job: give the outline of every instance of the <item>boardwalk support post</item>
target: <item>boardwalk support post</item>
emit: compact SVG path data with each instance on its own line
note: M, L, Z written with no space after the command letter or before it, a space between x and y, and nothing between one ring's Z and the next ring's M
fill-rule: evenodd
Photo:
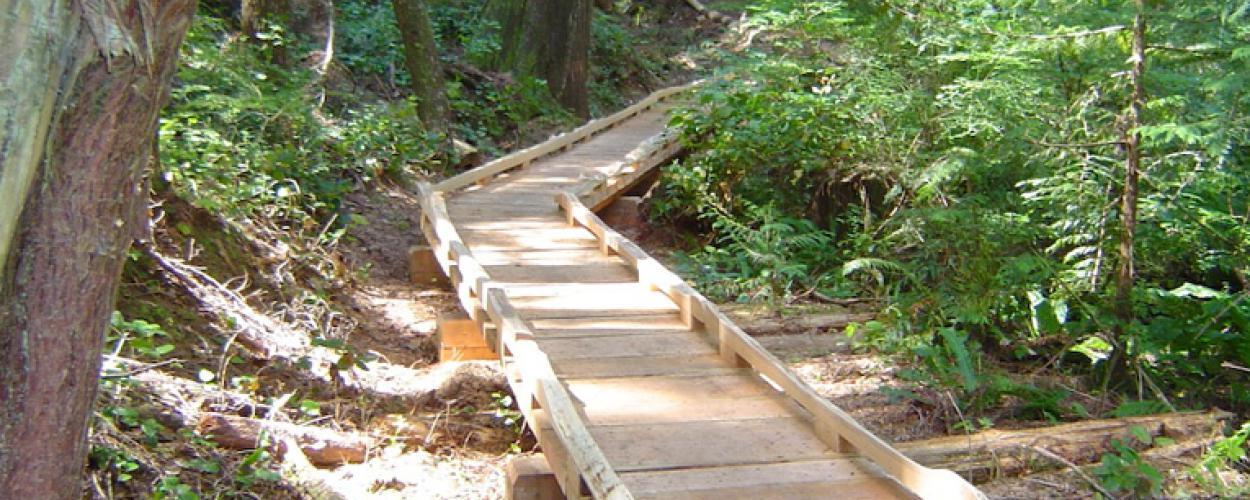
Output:
M449 283L431 247L427 245L415 245L408 248L409 277L412 283L424 286L446 287Z
M498 355L486 341L480 332L478 323L462 312L442 313L437 319L436 339L439 351L439 362L456 361L485 360L495 360L499 359Z
M505 500L566 500L565 496L561 490L560 486L545 457L541 454L512 458L506 466Z

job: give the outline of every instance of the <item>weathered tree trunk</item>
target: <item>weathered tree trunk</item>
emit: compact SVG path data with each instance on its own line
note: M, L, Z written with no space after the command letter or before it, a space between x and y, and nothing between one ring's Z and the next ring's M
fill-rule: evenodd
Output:
M196 5L196 0L14 0L0 8L0 78L6 89L0 108L1 239L5 258L0 281L0 498L70 498L79 496L79 478L86 450L85 430L97 387L101 347L126 249L146 224L141 178L151 154L159 110L166 98L179 47Z
M1108 361L1107 382L1122 378L1122 374L1127 372L1129 359L1126 351L1128 342L1126 331L1135 319L1131 295L1135 279L1134 249L1138 202L1138 183L1141 162L1140 135L1136 130L1141 124L1140 114L1145 102L1145 94L1142 80L1145 70L1145 44L1146 28L1144 0L1135 0L1136 14L1132 32L1131 67L1130 74L1132 90L1131 99L1125 121L1126 131L1124 141L1126 152L1124 185L1121 195L1121 223L1119 243L1119 268L1117 274L1114 309L1117 319L1115 347Z
M549 89L556 100L582 118L589 117L589 99L591 0L498 0L492 9L502 28L502 48L497 65L499 69L512 71L520 75L537 77L546 80Z
M404 42L405 64L410 75L413 90L418 99L418 113L427 129L446 133L449 117L449 106L446 96L441 64L439 59L431 25L425 6L420 0L392 0L392 6L395 12L399 29Z

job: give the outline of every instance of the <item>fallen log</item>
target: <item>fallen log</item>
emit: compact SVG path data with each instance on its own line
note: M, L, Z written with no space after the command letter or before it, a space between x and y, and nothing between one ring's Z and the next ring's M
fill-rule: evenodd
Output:
M204 311L205 315L212 318L225 318L233 331L234 338L257 357L263 359L292 359L308 351L310 347L310 341L306 335L257 312L236 292L226 287L204 272L177 259L163 255L149 243L140 247L164 272L174 285L189 294Z
M813 314L801 315L783 318L769 317L763 317L735 318L741 328L751 335L774 335L788 333L800 333L815 330L838 330L844 328L852 323L862 323L873 319L876 315L872 313L838 313L834 314Z
M296 443L303 454L313 465L324 466L363 462L372 443L368 437L317 427L300 426L295 424L212 413L203 413L196 427L200 433L211 435L214 442L223 447L235 449L252 449L259 446L262 432L281 442L288 439Z
M256 401L249 395L219 387L206 385L193 380L168 374L157 369L157 364L146 364L127 358L106 355L100 375L105 378L127 378L135 383L126 385L128 390L136 391L161 408L162 423L175 428L193 424L205 408L210 411L252 414L268 410L269 406Z
M1077 465L1098 462L1103 454L1112 451L1111 443L1115 438L1130 443L1132 427L1141 427L1153 437L1167 437L1177 442L1173 446L1204 441L1222 435L1224 422L1233 416L1229 413L1215 409L1207 412L1193 412L1085 421L1040 428L1016 430L989 430L965 436L951 436L894 444L901 452L927 467L950 469L971 481L978 483L1006 476L1013 476L1059 466L1057 462L1038 455L1036 448L1041 448Z

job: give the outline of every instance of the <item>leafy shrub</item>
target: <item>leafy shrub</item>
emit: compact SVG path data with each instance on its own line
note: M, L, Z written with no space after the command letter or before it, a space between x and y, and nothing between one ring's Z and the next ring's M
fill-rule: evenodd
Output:
M312 79L308 71L283 69L267 63L248 44L232 43L219 19L198 17L189 33L171 104L164 112L160 134L162 154L162 179L177 194L200 208L230 215L248 215L260 211L295 226L323 219L336 211L341 199L354 185L401 172L411 162L419 162L424 168L437 167L438 147L436 139L422 132L411 103L367 105L342 117L323 116L306 90Z
M1250 176L1245 168L1250 127L1242 108L1250 102L1247 9L1201 2L1149 3L1150 40L1153 48L1145 77L1149 101L1142 114L1143 181L1140 187L1133 303L1137 321L1120 325L1113 306L1124 158L1124 118L1131 91L1124 74L1128 32L1114 27L1134 18L1131 4L1072 2L1040 8L973 1L815 2L779 0L755 4L745 26L757 36L742 54L723 54L721 78L700 90L698 104L678 112L672 122L694 154L665 171L654 214L708 232L713 244L690 252L684 272L724 298L800 295L811 289L830 295L888 295L894 301L876 327L878 346L920 355L936 384L963 396L969 408L1006 396L1037 398L1039 414L1081 413L1032 388L993 383L996 375L980 372L980 355L1064 363L1064 349L1089 354L1092 363L1065 365L1091 375L1113 345L1123 346L1132 366L1174 400L1206 398L1240 407L1249 404L1245 373L1220 367L1229 361L1244 367L1250 327L1244 320L1250 257ZM786 233L749 234L780 220Z

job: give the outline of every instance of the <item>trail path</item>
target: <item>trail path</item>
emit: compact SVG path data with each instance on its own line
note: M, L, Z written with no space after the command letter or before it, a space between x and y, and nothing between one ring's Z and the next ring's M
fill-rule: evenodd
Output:
M421 185L422 227L464 308L500 353L514 392L567 496L590 495L609 498L977 498L981 493L952 472L928 469L912 462L808 387L712 304L636 246L603 224L594 213L675 153L678 144L665 129L667 109L684 88L662 90L628 109L436 185Z

